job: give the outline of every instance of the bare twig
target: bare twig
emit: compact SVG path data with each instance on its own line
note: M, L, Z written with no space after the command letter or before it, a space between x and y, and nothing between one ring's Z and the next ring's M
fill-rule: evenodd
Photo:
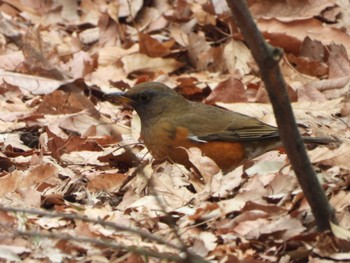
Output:
M146 255L161 258L187 262L198 263L207 263L207 261L187 249L187 247L185 250L183 244L180 246L175 245L146 231L139 229L128 227L111 222L107 222L99 219L93 219L75 214L70 214L55 212L56 213L51 213L39 210L31 209L24 209L0 206L0 211L12 212L17 213L33 214L46 217L53 218L63 218L73 220L79 220L90 223L98 224L102 226L111 228L119 231L123 231L135 234L140 236L148 240L153 241L166 246L173 249L186 253L186 257L191 259L191 261L186 261L186 258L182 257L177 257L173 255L161 253L159 257L155 256L159 253L157 252L147 250L132 246L128 247L113 243L108 240L97 240L93 242L90 242L89 238L82 237L78 237L80 241L84 241L91 243L98 244L111 247L113 248L124 249L127 251L136 253L142 255ZM52 235L39 232L18 231L16 230L17 233L21 235L32 236L39 236L53 238L59 238L68 240L71 239L69 235L65 236L66 235L61 236L57 234ZM71 240L77 240L76 238ZM101 243L95 243L97 242L103 242Z
M51 213L39 210L31 209L25 209L9 207L0 206L0 211L19 213L32 214L52 218L63 218L73 220L79 220L90 223L98 224L105 227L109 227L116 230L120 231L124 231L138 235L148 240L150 240L177 250L181 250L182 248L164 240L143 230L124 226L113 222L107 222L100 219L94 219L79 215L75 214L69 214L57 212Z
M33 231L29 231L13 230L13 235L17 236L22 236L38 238L38 237L42 238L46 238L64 240L83 242L105 247L116 249L123 250L127 252L131 252L139 255L152 257L160 259L176 261L181 262L184 260L182 257L172 254L168 253L163 253L154 251L140 247L134 246L127 246L118 244L115 242L110 240L93 238L85 237L74 236L70 235L53 233L46 233Z

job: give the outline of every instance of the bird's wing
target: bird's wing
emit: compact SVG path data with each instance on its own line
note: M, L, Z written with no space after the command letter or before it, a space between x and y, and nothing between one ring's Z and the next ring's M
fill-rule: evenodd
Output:
M205 117L199 114L189 112L184 118L186 123L191 123L191 128L189 132L190 139L200 142L211 141L222 141L239 142L274 138L278 138L279 136L277 128L264 123L252 117L238 113L224 110L210 106L209 110L207 107ZM196 104L197 107L203 107L197 104Z
M227 127L226 129L212 133L203 134L199 135L196 135L196 138L201 141L224 141L239 142L257 140L273 138L278 138L279 136L277 129L273 127L269 126L265 124L260 124L262 125L247 126L239 128L235 127Z

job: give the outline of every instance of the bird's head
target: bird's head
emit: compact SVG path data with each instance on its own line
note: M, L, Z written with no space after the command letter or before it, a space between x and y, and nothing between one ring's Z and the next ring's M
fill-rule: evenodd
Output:
M123 105L132 107L138 114L142 120L146 120L157 116L161 113L174 110L182 105L187 103L186 99L185 99L175 91L167 86L161 83L153 82L145 82L137 85L130 89L126 92L120 92L107 94L106 98L113 103L121 104Z

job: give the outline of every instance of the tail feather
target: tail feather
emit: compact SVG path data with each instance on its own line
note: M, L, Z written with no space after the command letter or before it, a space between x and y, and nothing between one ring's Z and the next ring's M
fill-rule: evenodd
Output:
M325 145L333 143L341 143L341 142L338 138L322 137L307 137L303 136L302 138L304 142L304 143L311 144L316 144Z

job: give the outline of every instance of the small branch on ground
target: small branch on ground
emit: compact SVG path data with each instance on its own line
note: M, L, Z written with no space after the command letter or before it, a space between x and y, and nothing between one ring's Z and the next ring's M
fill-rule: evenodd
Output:
M171 248L175 249L180 250L181 248L153 235L146 231L139 229L132 228L117 224L118 223L104 221L101 219L94 219L82 216L75 214L69 214L57 212L53 213L48 212L39 210L31 209L25 209L8 207L0 206L0 211L12 212L17 213L31 214L51 218L61 218L73 220L78 220L89 223L98 224L102 226L111 228L115 230L121 231L125 231L131 233L136 234L148 240L156 242L160 244L163 244Z
M129 246L121 245L113 241L105 239L101 239L85 237L75 236L63 234L51 233L46 233L34 231L13 230L12 233L13 236L22 236L36 238L40 237L41 238L45 238L62 240L82 242L93 244L93 245L105 247L117 250L122 250L126 252L133 253L143 256L152 257L165 260L169 260L178 262L182 262L184 259L181 257L173 254L154 251L140 247L134 246Z
M53 213L32 209L24 209L0 206L0 211L29 214L52 218L63 218L73 220L80 220L84 222L96 224L114 229L120 231L124 231L138 235L145 239L161 244L173 249L186 253L186 262L199 263L206 263L209 262L188 250L184 251L183 244L180 246L175 245L144 230L128 227L112 222L107 222L100 219L94 219L74 214L69 214L57 212ZM39 236L48 238L52 238L68 240L72 240L91 243L108 247L121 249L141 255L150 256L162 259L166 259L176 261L184 261L185 258L171 254L161 253L158 254L158 252L135 247L136 246L123 246L109 240L98 240L85 237L75 237L68 235L51 233L49 234L38 232L22 231L14 230L11 232L16 235L20 235L32 237Z

